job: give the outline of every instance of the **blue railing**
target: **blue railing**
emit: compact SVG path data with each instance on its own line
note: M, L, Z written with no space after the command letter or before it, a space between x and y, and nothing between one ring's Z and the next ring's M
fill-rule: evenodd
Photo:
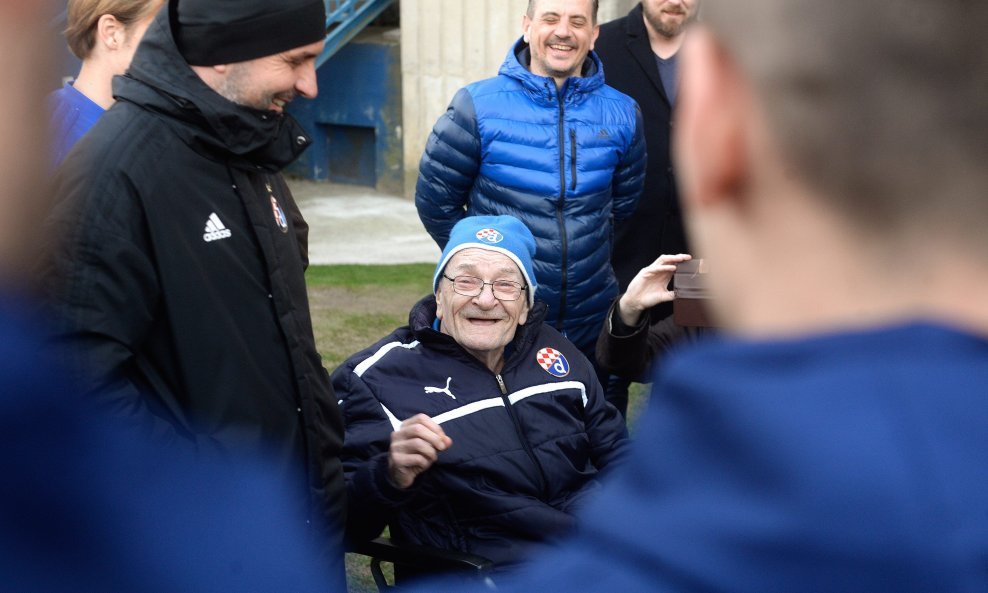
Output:
M326 28L327 32L325 48L317 60L317 68L325 62L371 22L386 8L392 4L395 0L325 0L327 17Z

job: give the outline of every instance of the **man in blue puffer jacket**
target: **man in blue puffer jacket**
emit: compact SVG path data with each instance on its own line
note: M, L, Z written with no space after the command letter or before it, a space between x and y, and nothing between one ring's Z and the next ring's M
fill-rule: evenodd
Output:
M513 46L496 77L474 83L460 90L432 131L421 162L415 202L424 226L442 249L454 224L467 215L510 214L523 220L536 237L535 271L540 279L538 298L548 304L546 322L557 328L592 361L594 344L610 303L618 291L610 260L613 222L632 216L643 185L646 158L640 110L632 99L605 85L601 62L591 50L598 33L596 0L531 0L523 22L524 37Z
M590 364L560 333L543 323L545 305L532 298L537 279L531 268L535 239L518 219L508 216L468 217L456 225L433 278L435 293L413 307L408 324L351 358L332 374L346 428L343 458L348 492L348 537L352 542L373 538L389 523L392 538L405 542L478 554L493 560L497 569L505 570L530 557L534 550L572 530L575 512L598 490L600 471L610 471L628 446L628 436L619 412L605 400Z

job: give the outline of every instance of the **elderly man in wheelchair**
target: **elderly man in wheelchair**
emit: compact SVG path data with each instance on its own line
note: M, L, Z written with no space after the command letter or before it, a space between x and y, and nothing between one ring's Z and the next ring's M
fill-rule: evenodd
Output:
M393 541L419 551L425 547L489 558L495 574L510 569L572 528L576 511L597 488L602 470L609 470L623 454L629 440L621 415L606 401L590 362L556 330L544 324L546 304L535 300L534 237L527 227L512 216L467 216L454 227L433 277L434 292L412 307L409 324L348 359L332 376L346 428L343 458L349 499L347 535L351 545L363 546L389 525Z

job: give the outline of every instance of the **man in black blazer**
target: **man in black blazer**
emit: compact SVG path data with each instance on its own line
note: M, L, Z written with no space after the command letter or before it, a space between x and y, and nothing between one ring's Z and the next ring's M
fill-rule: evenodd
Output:
M602 25L595 49L603 63L606 84L636 99L642 110L648 156L645 185L634 216L615 226L612 262L622 293L639 270L651 264L660 254L689 253L678 202L674 172L670 156L671 115L676 101L676 74L678 67L678 52L683 43L685 30L696 18L700 0L643 0L624 17ZM624 413L627 407L627 382L612 377L607 389L609 400ZM671 303L662 303L651 312L653 323L671 314Z

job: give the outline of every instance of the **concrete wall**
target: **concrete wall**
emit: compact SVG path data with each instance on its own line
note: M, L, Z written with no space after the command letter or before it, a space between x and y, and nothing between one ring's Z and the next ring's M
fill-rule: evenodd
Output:
M312 136L314 142L289 169L290 173L309 179L369 186L390 194L400 194L403 190L402 140L401 133L402 100L399 29L368 27L318 69L319 95L314 101L294 101L287 108Z
M406 197L413 197L419 161L430 131L456 91L467 83L495 75L511 45L521 34L521 21L527 7L527 0L400 0L403 111L404 179ZM599 20L603 22L624 15L637 0L600 0Z

